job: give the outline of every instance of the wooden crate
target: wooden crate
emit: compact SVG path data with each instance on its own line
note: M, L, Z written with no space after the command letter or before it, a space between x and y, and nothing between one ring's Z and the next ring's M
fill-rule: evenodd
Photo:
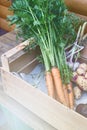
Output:
M32 71L33 69L38 63L36 56L37 56L37 53L39 53L39 49L33 50L32 51L30 54L26 53L21 49L23 49L25 44L27 44L28 41L26 41L22 43L9 51L3 54L1 58L2 58L2 65L3 67L1 69L2 80L3 84L4 92L16 101L23 106L29 111L31 112L42 121L46 122L46 124L50 124L45 128L45 130L48 130L48 126L50 130L72 130L87 130L87 119L79 114L63 105L50 97L41 91L37 88L33 87L32 85L27 83L27 82L16 76L11 73L12 71L19 72L23 72L28 73ZM42 130L41 128L40 130Z

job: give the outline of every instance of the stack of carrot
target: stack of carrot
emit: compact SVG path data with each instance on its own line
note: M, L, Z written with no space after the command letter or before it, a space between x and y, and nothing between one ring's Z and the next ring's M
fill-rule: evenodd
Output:
M60 48L58 51L58 53L56 53L57 58L57 60L56 58L58 64L57 64L53 66L52 67L53 63L48 71L46 68L46 80L48 92L48 95L55 99L66 106L72 109L74 108L74 100L73 89L71 81L72 76L72 72L68 66L65 60L66 58L65 59L64 54L63 56L61 51L59 55ZM55 50L55 52L57 51L57 47ZM55 55L54 58L55 60ZM64 50L63 51L64 53Z

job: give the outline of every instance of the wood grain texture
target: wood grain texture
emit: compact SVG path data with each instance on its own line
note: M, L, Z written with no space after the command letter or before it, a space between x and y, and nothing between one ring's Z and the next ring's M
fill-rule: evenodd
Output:
M21 105L17 102L9 97L4 93L1 91L0 92L0 108L2 105L2 109L3 108L8 111L9 111L9 113L14 115L14 117L13 116L12 121L13 119L15 116L30 128L30 127L35 130L57 130L50 125L44 121L42 120L37 116L30 111L25 108L25 107ZM17 126L16 128L18 129ZM11 118L9 119L11 120Z
M14 26L9 26L9 23L6 19L0 18L0 28L1 28L7 31L12 31L13 30L15 26L13 25Z
M21 39L17 40L16 37L16 33L13 31L10 32L5 34L0 37L0 67L1 65L1 55L11 49L18 45L18 43L19 43L23 40Z
M87 16L87 0L65 0L66 5L70 8L68 9L72 11L72 12L79 13L79 14Z
M66 107L50 97L45 94L36 88L35 88L26 82L19 78L15 76L11 73L6 71L3 69L1 69L2 79L4 88L4 92L16 101L22 105L28 110L30 111L42 120L49 124L53 127L58 130L83 130L81 129L87 130L87 119L70 109Z
M8 9L9 8L2 5L0 5L0 16L1 18L5 18L6 19L8 15L12 15L13 14L11 10L10 12Z
M0 0L0 5L5 5L3 6L9 7L11 4L11 0Z

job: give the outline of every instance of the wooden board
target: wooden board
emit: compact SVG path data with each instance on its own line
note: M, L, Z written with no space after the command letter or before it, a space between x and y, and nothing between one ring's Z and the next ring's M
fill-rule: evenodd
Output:
M1 65L1 55L11 49L17 45L19 44L17 43L19 43L23 40L21 39L17 40L16 37L16 33L13 31L10 32L6 34L1 36L0 39L0 67Z
M3 6L9 7L11 4L11 0L0 0L0 5L5 5Z
M0 109L1 107L1 106L5 109L4 114L7 112L5 112L6 110L9 111L10 115L13 114L14 116L12 119L10 118L9 122L11 126L11 120L13 121L15 116L21 121L28 126L35 130L40 130L38 129L43 130L57 130L50 125L44 121L42 120L37 116L30 111L25 108L25 107L21 105L17 102L9 97L1 91L0 92ZM15 127L15 125L12 126ZM16 126L17 130L18 130L18 129ZM8 116L7 119L9 118ZM15 122L17 123L19 122ZM13 122L12 124L14 124ZM19 124L15 124L17 125Z
M53 127L58 130L83 130L81 129L87 130L87 120L86 118L82 116L70 109L66 107L50 97L45 94L36 88L32 87L31 85L19 78L15 76L9 72L8 72L3 69L1 71L3 83L5 93L15 100L16 101L22 105L28 110L31 111L31 112L42 120L49 124Z
M9 23L6 19L0 18L0 28L1 28L7 31L12 31L13 30L15 26L14 25L10 26L9 27Z
M9 8L2 5L0 5L0 16L1 18L5 18L6 19L8 15L12 15L13 14L11 10L10 12L8 9Z

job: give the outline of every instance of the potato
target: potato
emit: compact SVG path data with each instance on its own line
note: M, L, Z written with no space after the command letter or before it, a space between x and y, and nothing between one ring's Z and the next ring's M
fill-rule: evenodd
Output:
M84 69L85 73L87 70L87 64L85 63L83 63L79 65L79 69L80 68Z
M74 95L75 99L80 99L80 98L82 94L82 92L77 85L76 87L75 85L74 90Z
M73 77L78 76L77 72L73 72Z
M76 72L79 74L77 75L85 75L85 73L86 73L84 69L80 68L78 68Z
M76 82L80 87L82 90L87 91L87 78L86 80L84 76L78 76L76 80Z
M87 78L87 71L85 74L85 78Z
M87 104L79 104L78 106L77 104L76 111L77 112L82 115L86 117L87 119Z

